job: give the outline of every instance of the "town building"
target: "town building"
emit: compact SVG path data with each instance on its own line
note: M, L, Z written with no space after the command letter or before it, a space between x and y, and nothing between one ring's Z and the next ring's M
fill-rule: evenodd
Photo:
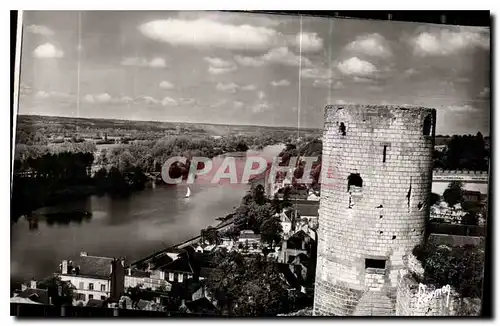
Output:
M86 304L89 299L107 300L106 299L118 300L121 295L124 291L124 260L106 257L90 256L85 252L81 252L79 257L73 261L64 259L60 265L60 269L56 275L60 277L62 281L69 281L75 288L76 300Z

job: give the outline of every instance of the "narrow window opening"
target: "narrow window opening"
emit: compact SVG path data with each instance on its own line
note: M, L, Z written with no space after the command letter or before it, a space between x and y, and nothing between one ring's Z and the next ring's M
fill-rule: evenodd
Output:
M380 205L375 208L383 208L383 205Z
M421 210L425 207L424 206L422 202L419 202L417 206L419 211L423 211Z
M383 231L379 231L379 234L382 235L383 233Z
M384 145L383 152L383 163L387 162L386 161L387 145Z
M344 123L342 122L341 121L339 128L339 132L340 132L342 136L346 136L346 127Z
M382 219L383 217L383 215L380 215L379 218Z
M348 178L348 187L347 191L356 190L353 188L352 190L351 187L362 188L363 181L360 175L361 174L350 174Z
M385 260L377 259L365 259L365 268L366 268L385 269L386 265L386 261Z
M407 196L407 200L408 212L410 212L411 202L411 197L412 185L412 181L410 178L410 184L408 192L406 198Z
M392 240L395 240L396 238L396 236L394 234L392 237Z
M413 229L412 232L416 232L416 229Z
M432 124L432 120L431 115L427 115L424 120L423 129L423 135L425 136L429 136L431 133Z

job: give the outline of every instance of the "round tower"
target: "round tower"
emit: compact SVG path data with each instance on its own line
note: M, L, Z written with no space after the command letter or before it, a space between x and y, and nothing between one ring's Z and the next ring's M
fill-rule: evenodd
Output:
M314 304L314 315L344 316L353 315L394 315L398 272L406 267L402 257L423 240L425 227L430 212L429 199L431 193L434 139L436 116L436 110L427 108L366 105L333 105L325 107L325 119L323 143L321 199L319 213L318 246Z

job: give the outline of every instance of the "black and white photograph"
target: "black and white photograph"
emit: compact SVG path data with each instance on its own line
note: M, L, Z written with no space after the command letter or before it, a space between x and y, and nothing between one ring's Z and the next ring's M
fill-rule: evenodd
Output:
M442 22L397 21L390 13L386 20L326 15L230 11L113 11L23 11L19 17L14 116L10 216L10 315L20 317L291 317L308 316L459 317L484 316L484 285L488 245L491 138L491 27Z

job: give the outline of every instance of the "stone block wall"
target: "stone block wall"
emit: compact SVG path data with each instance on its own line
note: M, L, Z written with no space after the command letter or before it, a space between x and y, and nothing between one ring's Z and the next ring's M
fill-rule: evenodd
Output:
M391 106L336 105L326 107L323 143L321 199L318 234L318 254L316 275L314 315L350 315L364 313L371 315L394 314L398 281L398 271L406 267L402 258L423 240L426 221L429 215L429 199L432 181L432 154L434 142L435 110L424 108L402 108ZM374 304L378 300L384 304Z

